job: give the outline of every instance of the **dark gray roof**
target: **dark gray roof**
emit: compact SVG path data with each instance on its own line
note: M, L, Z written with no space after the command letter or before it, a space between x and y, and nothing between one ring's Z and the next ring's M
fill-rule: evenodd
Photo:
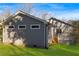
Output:
M19 11L14 14L16 15L12 15L7 18L4 22L4 23L9 21L11 19L15 17L20 14L22 14L30 17L40 21L44 23L45 24L49 23L45 20L34 16L25 12L19 10Z

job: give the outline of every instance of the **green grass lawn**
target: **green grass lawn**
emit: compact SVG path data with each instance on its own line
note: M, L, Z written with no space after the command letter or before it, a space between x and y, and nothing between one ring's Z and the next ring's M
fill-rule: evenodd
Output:
M11 45L6 45L0 44L0 55L3 56L79 56L79 45L74 46L76 45L72 46L60 45L58 45L50 46L49 49L33 48L28 47L22 48L24 47L18 47Z

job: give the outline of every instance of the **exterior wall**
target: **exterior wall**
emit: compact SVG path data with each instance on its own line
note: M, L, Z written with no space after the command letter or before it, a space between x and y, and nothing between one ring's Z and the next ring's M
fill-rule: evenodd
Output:
M54 28L50 27L48 33L49 31L48 36L48 43L51 44L52 44L53 32L54 34L53 29Z
M74 38L70 36L70 32L71 33L73 28L71 27L69 27L67 31L66 29L65 32L59 35L58 34L58 39L59 43L64 44L68 44L66 45L73 44L74 44Z
M50 30L48 42L51 46L51 44L55 44L58 43L58 39L56 38L58 38L56 34L56 28L52 27L50 27L50 28L49 32Z
M8 26L5 26L5 28L3 28L3 43L8 44L12 42L8 37L8 30L7 32Z
M46 38L47 34L47 32L46 34L47 29L44 23L40 21L39 21L36 19L31 18L27 16L21 15L23 18L23 20L18 20L14 21L16 20L10 22L13 22L10 24L15 26L15 28L13 29L7 29L6 31L6 25L3 32L3 37L4 35L3 40L4 43L5 41L8 42L6 41L10 42L6 39L12 40L12 43L16 45L30 46L32 47L36 46L34 47L40 47L44 48L47 47L48 43L47 45L48 41L47 43L47 36ZM32 25L33 24L40 24L40 29L30 29L30 25ZM26 29L18 29L18 25L26 25ZM11 38L7 36L12 32L14 32L15 33L13 37ZM6 24L9 25L9 24L10 23ZM9 33L9 34L8 35L8 33ZM6 36L6 37L5 38L5 36Z

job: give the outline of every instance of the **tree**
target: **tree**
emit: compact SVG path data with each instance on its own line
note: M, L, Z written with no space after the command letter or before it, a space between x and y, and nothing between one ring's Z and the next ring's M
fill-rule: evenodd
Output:
M33 8L33 3L24 3L22 4L21 4L17 10L21 10L27 13L31 13L31 12Z
M44 10L42 10L41 12L40 10L39 17L45 20L48 20L52 15L52 14Z
M11 9L8 7L4 9L4 17L6 18L10 16L11 14Z
M41 18L45 20L47 15L48 15L48 13L44 11L41 11L40 16L41 14Z
M70 32L70 36L71 36L75 39L76 43L79 43L79 20L71 20L68 22L74 26L76 27L74 29L73 27L71 34Z
M5 7L3 11L5 11L1 13L0 19L3 21L7 18L12 15L11 10L9 7L6 7L6 9Z

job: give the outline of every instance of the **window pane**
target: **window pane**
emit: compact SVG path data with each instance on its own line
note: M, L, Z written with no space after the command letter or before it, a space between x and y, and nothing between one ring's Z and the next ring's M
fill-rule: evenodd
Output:
M9 25L9 28L13 28L15 27L11 25L10 27Z
M19 26L19 28L25 28L25 26Z
M27 27L25 25L21 25L20 24L19 28L23 29Z
M32 28L39 28L39 26L32 26Z
M40 29L40 25L38 24L33 24L29 27L32 29Z

